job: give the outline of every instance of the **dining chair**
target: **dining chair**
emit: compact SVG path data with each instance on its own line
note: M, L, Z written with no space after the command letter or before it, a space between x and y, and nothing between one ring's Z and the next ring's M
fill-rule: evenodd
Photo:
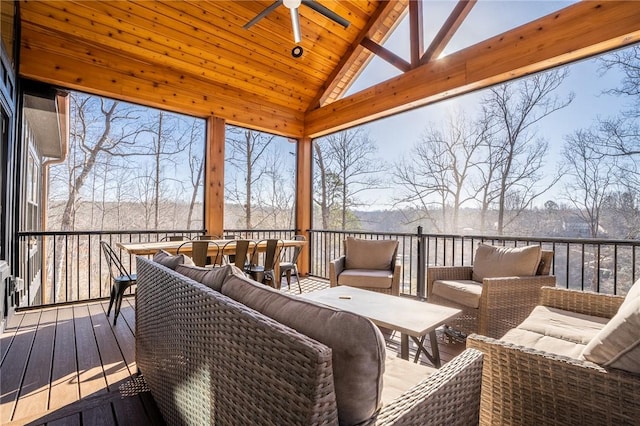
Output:
M214 241L204 240L194 240L190 241L187 241L180 245L176 251L176 254L180 254L185 251L186 247L191 246L191 258L196 266L205 267L213 266L222 264L221 253L219 244ZM210 254L211 247L215 247L215 255Z
M303 245L292 247L290 247L287 253L286 249L283 253L283 257L289 255L288 259L279 263L280 273L280 279L282 279L282 276L286 274L288 287L291 288L291 278L292 272L295 274L299 289L299 293L302 293L300 279L298 270L297 265L297 260L299 256L302 251ZM306 237L303 235L296 235L291 239L298 241L306 241Z
M108 266L110 276L112 281L109 305L106 316L109 317L112 307L115 305L113 325L115 326L121 307L122 299L125 292L131 285L135 285L137 278L136 274L129 273L122 263L119 257L111 247L107 241L99 241L106 261Z
M285 243L278 239L264 239L257 242L254 246L248 265L245 266L245 272L255 280L262 283L269 281L271 286L275 288L279 288L279 280L275 273L275 265L279 263L280 256ZM262 246L267 245L263 251Z
M245 271L245 267L247 262L247 256L249 252L250 245L254 242L250 240L230 240L224 244L222 252L226 252L228 246L235 246L235 250L233 255L228 255L227 260L228 264L232 264L243 271Z

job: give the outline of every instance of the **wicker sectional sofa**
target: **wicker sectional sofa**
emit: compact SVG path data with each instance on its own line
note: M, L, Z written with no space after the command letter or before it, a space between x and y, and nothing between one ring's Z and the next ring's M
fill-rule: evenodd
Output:
M351 313L337 310L277 291L247 278L235 267L227 266L210 270L184 265L165 254L151 259L137 257L136 324L136 362L167 424L270 425L386 425L477 424L483 355L477 350L466 350L438 371L397 358L394 354L386 354L384 338L376 326L367 319Z

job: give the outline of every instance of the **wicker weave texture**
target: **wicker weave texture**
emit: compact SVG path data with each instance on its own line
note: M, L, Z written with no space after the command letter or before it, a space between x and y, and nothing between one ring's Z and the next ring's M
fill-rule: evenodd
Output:
M383 408L377 419L376 425L388 424L426 426L434 425L463 426L474 425L478 423L478 414L480 399L483 354L477 350L467 349L425 380Z
M538 303L540 299L540 289L544 286L555 286L555 276L549 276L507 277L503 278L484 278L482 286L482 293L478 310L432 294L433 283L438 280L471 280L473 268L468 266L461 267L428 267L427 272L427 300L431 303L457 308L463 310L461 314L449 323L449 325L467 334L476 333L495 338L502 337L507 331L521 323Z
M484 353L480 425L612 425L638 425L640 421L640 377L615 370L607 370L592 363L568 358L511 344L483 336L471 335L467 340L467 347L478 349Z
M542 288L540 303L541 305L578 313L607 318L612 318L616 313L624 300L624 296L617 296L591 292L551 287Z
M227 425L250 424L273 425L311 425L338 424L332 373L331 349L208 288L139 256L137 260L139 278L136 296L136 361L167 423L178 425Z

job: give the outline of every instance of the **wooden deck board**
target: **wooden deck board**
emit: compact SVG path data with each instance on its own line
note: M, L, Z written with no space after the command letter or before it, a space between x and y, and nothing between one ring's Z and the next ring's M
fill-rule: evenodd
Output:
M136 375L135 352L135 298L125 296L117 323L113 325L113 311L110 318L106 317L107 301L100 301L18 312L11 319L1 337L0 392L0 423L10 425L110 425L128 424L145 425L160 425L164 423L151 394L147 392L130 394L121 389L121 385L128 383ZM438 336L442 362L447 362L464 350L464 343L451 343ZM327 287L328 282L308 277L301 282L304 293ZM396 332L387 341L387 352L397 354L399 347L399 336ZM294 280L291 292L298 295L298 287ZM410 358L416 353L412 343L410 349ZM422 356L420 362L429 365L426 357Z
M50 376L53 354L57 314L56 310L49 309L42 312L31 351L20 392L19 398L17 401L14 416L16 418L20 418L39 413L48 409L50 382Z
M56 336L52 370L49 409L56 409L62 407L79 400L79 389L77 363L75 353L75 333L72 307L62 307L58 309L58 320L56 326Z

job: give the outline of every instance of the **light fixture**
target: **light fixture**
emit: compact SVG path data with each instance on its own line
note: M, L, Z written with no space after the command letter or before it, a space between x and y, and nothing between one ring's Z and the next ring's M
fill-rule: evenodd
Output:
M290 9L290 13L291 17L295 43L301 43L301 32L300 28L298 8L301 4L301 0L283 0L284 6Z

